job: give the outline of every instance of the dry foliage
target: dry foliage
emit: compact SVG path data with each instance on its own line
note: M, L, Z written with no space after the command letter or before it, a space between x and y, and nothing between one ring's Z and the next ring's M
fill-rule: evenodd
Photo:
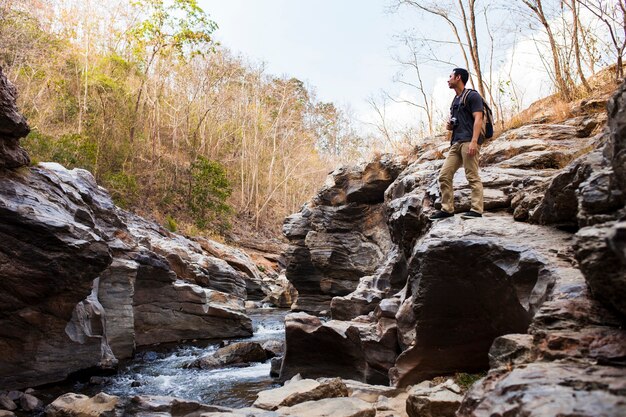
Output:
M61 2L54 7L23 0L0 4L0 65L19 90L19 107L26 114L33 131L23 142L35 161L54 160L67 166L87 168L110 191L118 204L151 217L189 234L208 233L212 230L225 233L232 224L249 223L248 229L280 234L280 224L285 216L299 209L322 184L332 161L343 158L360 145L343 113L331 103L321 103L303 83L295 78L277 77L266 74L262 66L251 64L209 41L209 28L204 34L207 45L195 49L192 40L179 50L149 32L151 25L137 26L144 19L152 24L146 10L137 10L124 1L103 11L89 0L81 6L71 2ZM165 3L146 1L136 5L160 7Z

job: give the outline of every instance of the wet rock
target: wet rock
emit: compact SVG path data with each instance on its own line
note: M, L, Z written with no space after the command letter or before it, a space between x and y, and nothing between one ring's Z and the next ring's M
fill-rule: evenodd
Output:
M16 416L12 411L6 410L0 410L0 417L16 417Z
M409 390L406 402L406 410L409 417L454 417L456 412L461 404L463 397L461 389L450 380L445 381L447 382L431 387L426 387L421 384Z
M300 417L375 417L376 411L373 405L356 398L330 398L312 402L306 402L290 407L282 407L277 410L278 414L287 416Z
M234 343L217 350L214 354L205 356L191 363L189 367L198 367L202 369L212 369L217 367L240 364L248 364L252 362L263 362L268 359L265 350L259 343L253 342L240 342Z
M32 412L43 408L44 404L41 400L34 396L30 394L24 394L20 399L20 405L22 410L28 412Z
M72 393L68 393L59 397L53 402L47 406L45 411L47 417L104 417L110 415L115 409L120 400L118 397L109 395L105 393L100 393L91 398L85 395Z
M0 168L15 168L29 164L30 160L26 151L19 146L19 138L26 136L30 130L25 118L19 113L16 107L16 101L17 93L15 88L2 72L2 68L0 66Z
M0 394L0 408L3 409L11 411L16 409L17 407L13 400L10 399L6 394L2 394L1 396Z
M23 392L15 390L12 390L7 393L7 396L10 400L15 401L19 401L22 397L24 394Z
M625 390L626 372L625 368L613 368L576 363L554 363L533 363L515 369L510 373L500 370L491 371L483 381L474 385L468 393L457 415L461 417L469 416L476 417L499 415L522 415L530 417L564 415L574 415L582 417L593 417L598 416L617 417L626 414Z
M282 365L283 361L283 357L282 355L280 356L276 356L271 359L271 363L270 376L276 378L280 377L280 372Z

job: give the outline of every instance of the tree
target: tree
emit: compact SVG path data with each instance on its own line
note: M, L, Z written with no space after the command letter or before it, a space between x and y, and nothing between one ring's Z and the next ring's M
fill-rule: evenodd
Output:
M476 83L473 83L476 89L480 92L481 96L485 97L485 84L481 68L475 11L476 4L476 0L448 0L436 2L426 2L419 0L396 0L395 4L396 8L404 5L416 8L431 15L438 16L446 22L452 31L455 40L460 49L468 71L473 68L470 74L476 77ZM468 57L468 50L471 61L471 67ZM466 40L461 40L463 36Z
M212 32L217 28L217 24L208 18L204 11L198 6L196 0L172 0L168 2L161 0L136 0L132 4L143 19L128 30L128 40L133 50L133 54L143 68L143 77L137 92L135 102L129 137L132 144L134 139L136 126L136 120L145 84L149 73L155 60L159 56L166 56L173 54L182 59L194 55L207 53L213 50Z
M532 11L533 15L542 25L548 38L552 57L553 73L557 89L562 98L568 101L572 99L572 88L567 82L567 77L560 60L559 47L556 41L556 39L543 7L542 0L522 0L523 4L527 6Z
M614 1L608 0L577 0L580 4L606 25L607 30L608 30L616 63L615 80L619 81L624 78L623 63L623 58L626 47L626 5L624 0L618 0Z

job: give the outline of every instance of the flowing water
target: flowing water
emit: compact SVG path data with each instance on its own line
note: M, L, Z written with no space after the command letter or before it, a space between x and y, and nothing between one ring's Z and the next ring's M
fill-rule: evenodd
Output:
M239 408L251 405L259 391L280 386L277 382L270 377L270 361L263 363L254 363L247 367L228 367L210 370L194 369L184 369L184 365L202 356L215 352L219 347L219 340L214 343L206 343L189 345L163 346L150 350L144 350L136 354L133 360L121 366L118 374L105 379L105 384L99 385L78 382L64 392L72 391L92 395L101 392L126 397L137 395L152 395L171 396L216 405ZM263 309L248 310L248 315L252 318L254 335L250 338L234 339L238 341L256 341L262 343L268 340L284 341L284 317L289 311L269 308Z

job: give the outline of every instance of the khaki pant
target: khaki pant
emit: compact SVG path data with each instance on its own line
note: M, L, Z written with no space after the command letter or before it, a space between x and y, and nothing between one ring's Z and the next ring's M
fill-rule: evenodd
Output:
M471 188L471 210L482 214L483 210L483 188L479 173L479 165L480 145L478 151L475 155L470 157L467 153L469 145L469 141L462 143L456 143L451 146L447 157L441 169L439 177L439 183L442 196L442 210L449 213L454 213L454 203L453 178L456 171L463 165L466 177Z

